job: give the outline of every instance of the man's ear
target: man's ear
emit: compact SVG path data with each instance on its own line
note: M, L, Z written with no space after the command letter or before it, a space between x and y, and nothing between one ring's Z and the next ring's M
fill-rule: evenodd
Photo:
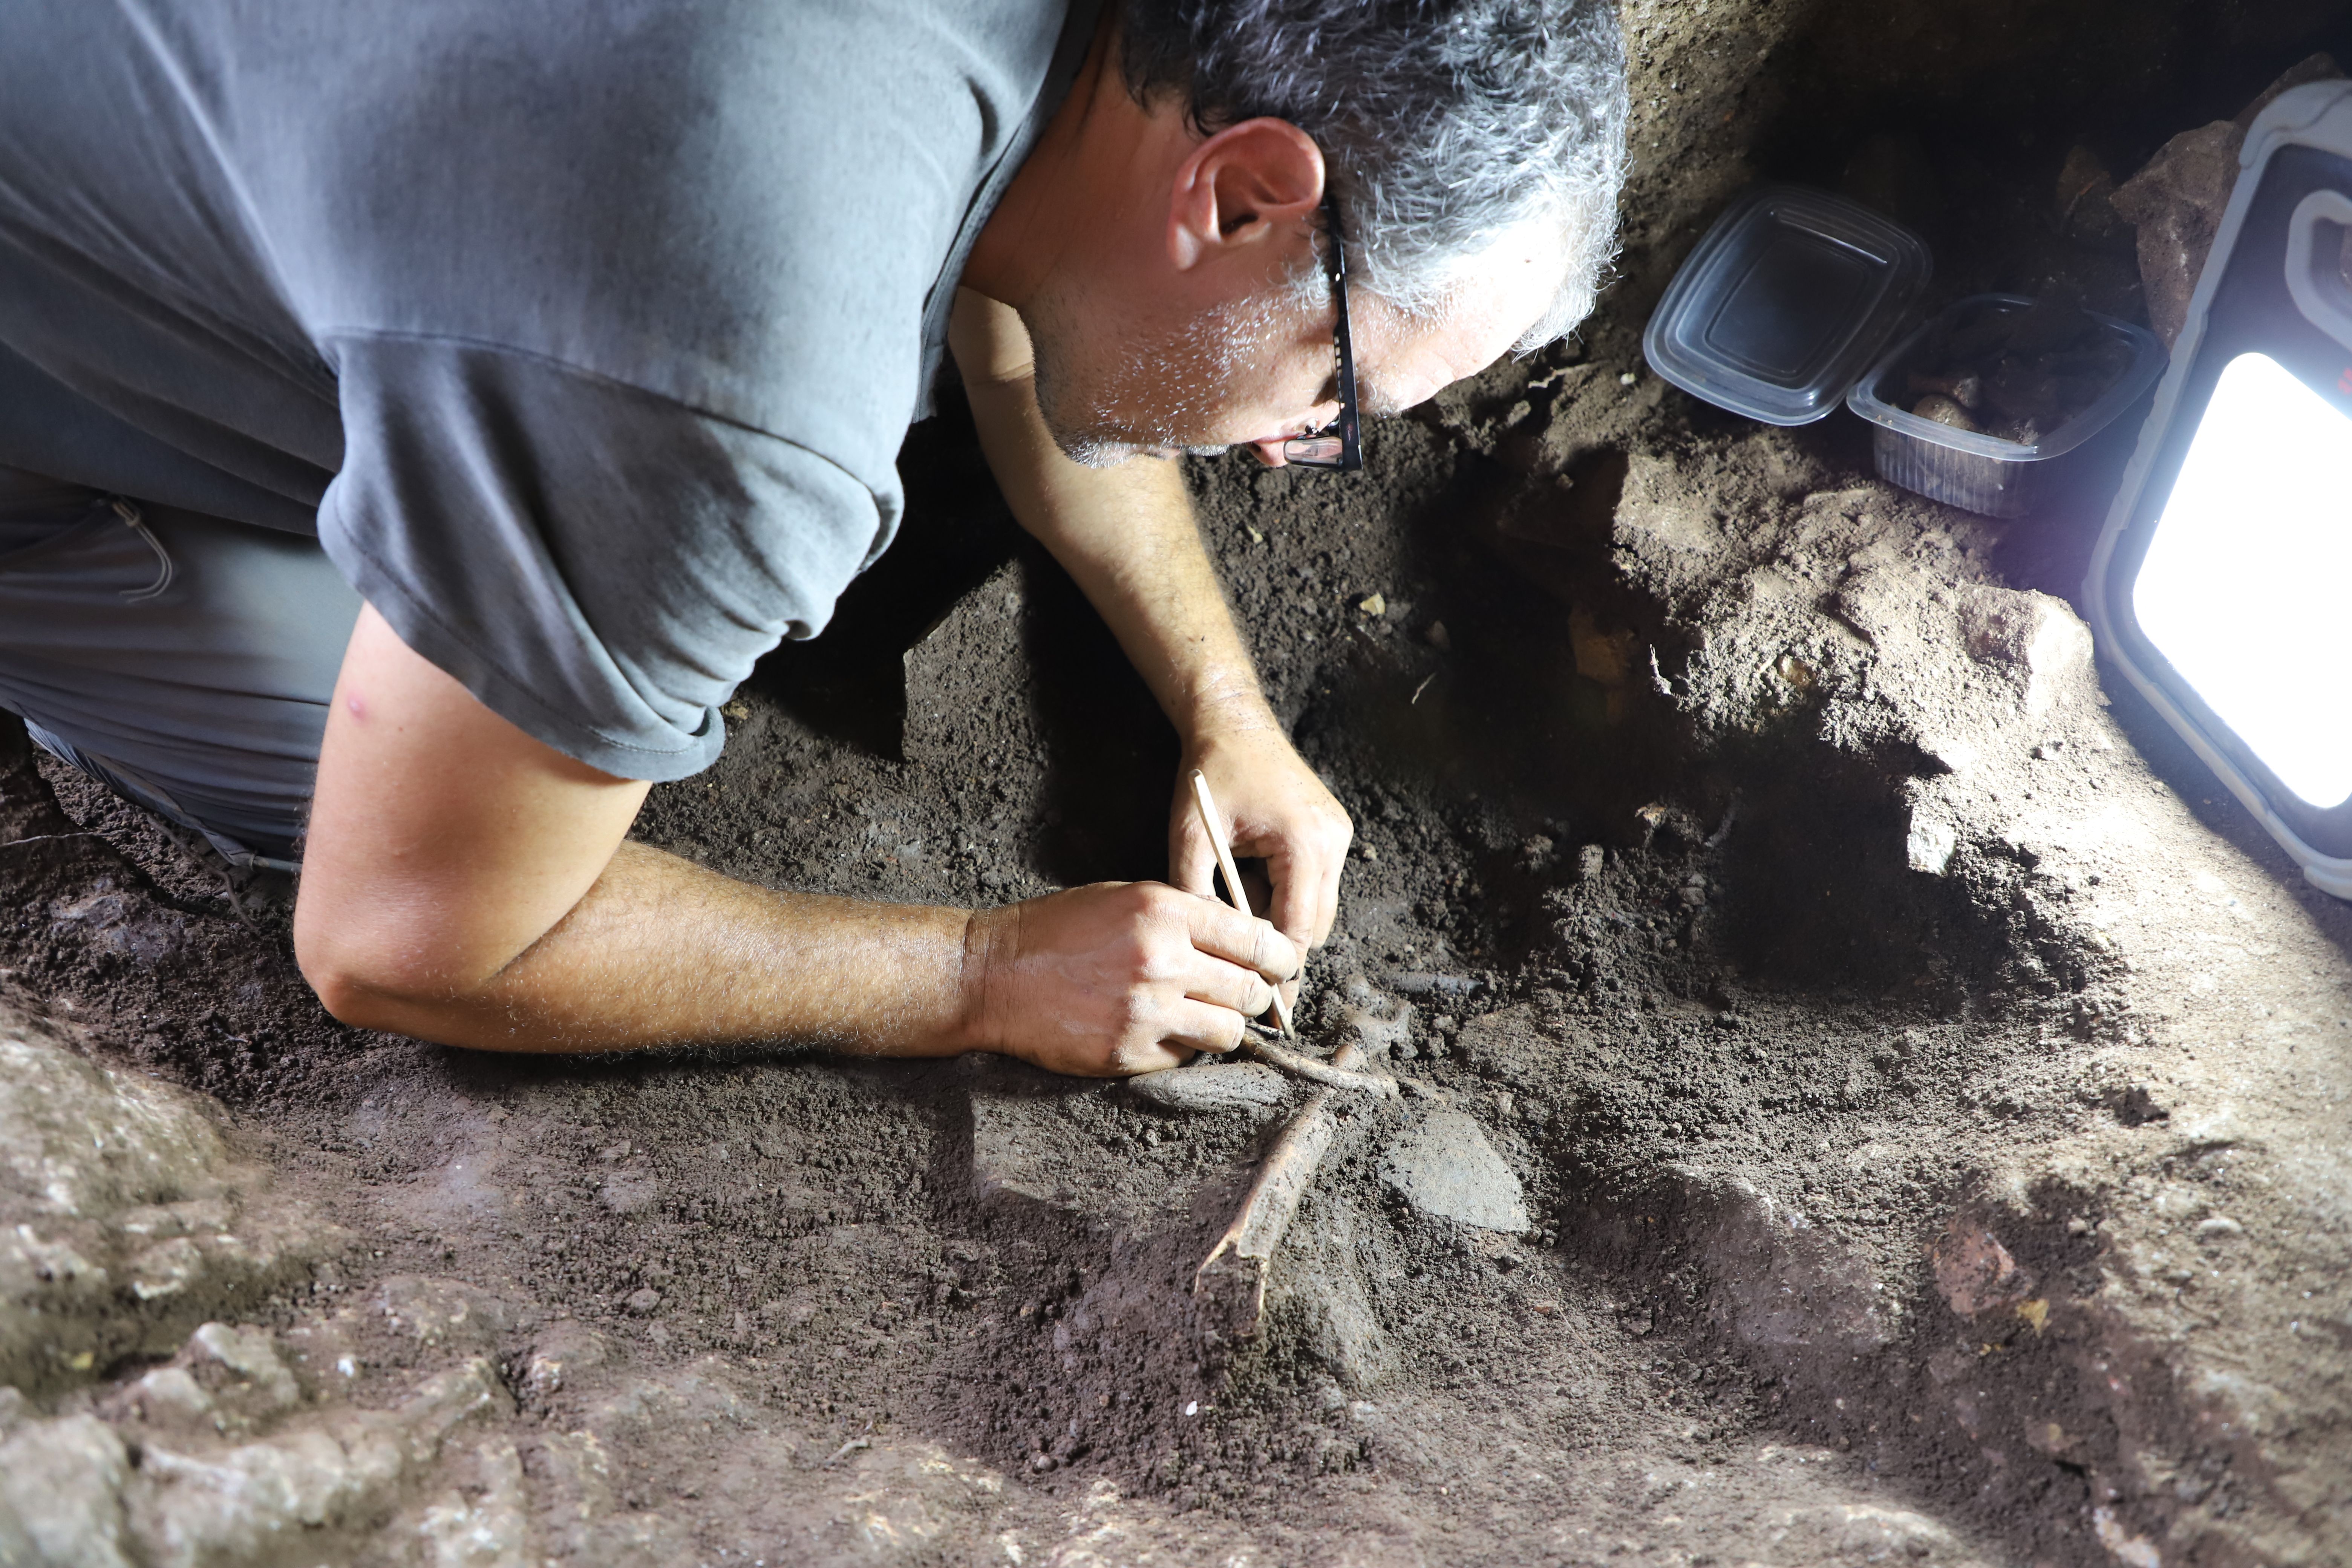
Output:
M1216 258L1285 240L1310 223L1324 196L1325 167L1322 153L1311 137L1288 121L1260 117L1232 125L1202 142L1178 168L1172 186L1168 234L1170 258L1180 271L1192 269Z

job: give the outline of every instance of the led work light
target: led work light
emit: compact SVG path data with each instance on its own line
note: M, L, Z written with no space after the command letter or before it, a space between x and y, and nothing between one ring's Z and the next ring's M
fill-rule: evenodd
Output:
M2148 421L2103 531L2084 591L2100 647L2323 889L2352 900L2352 81L2311 84L2282 95L2250 129L2239 178Z

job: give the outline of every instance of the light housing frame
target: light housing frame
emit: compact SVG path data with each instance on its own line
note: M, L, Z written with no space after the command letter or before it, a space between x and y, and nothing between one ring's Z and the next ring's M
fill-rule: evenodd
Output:
M2352 419L2352 312L2340 301L2315 296L2288 254L2311 224L2296 221L2325 191L2352 195L2352 81L2337 80L2294 88L2265 109L2248 132L2236 185L2198 282L2168 370L2098 541L2084 584L2085 604L2098 647L2299 865L2313 886L2352 900L2352 800L2318 807L2294 794L2175 668L2138 624L2132 590L2221 374L2242 354L2265 353ZM2334 721L2352 725L2352 686ZM2352 496L2352 441L2344 452L2347 493ZM2352 621L2352 584L2347 584L2347 617Z

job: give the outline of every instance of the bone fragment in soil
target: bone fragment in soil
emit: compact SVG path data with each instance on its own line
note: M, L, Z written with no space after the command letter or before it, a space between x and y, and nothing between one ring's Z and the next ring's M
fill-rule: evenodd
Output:
M1256 1337L1273 1257L1335 1133L1332 1108L1338 1089L1318 1089L1292 1118L1260 1167L1234 1221L1195 1272L1192 1291L1202 1323L1209 1334L1227 1342ZM1360 1044L1350 1038L1335 1052L1328 1068L1359 1079L1368 1058Z
M1384 1075L1355 1071L1289 1050L1271 1041L1253 1035L1246 1038L1247 1047L1263 1059L1284 1071L1331 1089L1370 1094L1380 1098L1396 1099L1400 1092L1396 1080Z

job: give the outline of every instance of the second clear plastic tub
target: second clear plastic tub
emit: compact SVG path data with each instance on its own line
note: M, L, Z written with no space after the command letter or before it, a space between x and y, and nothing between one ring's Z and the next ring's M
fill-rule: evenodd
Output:
M1853 385L1846 399L1851 411L1873 424L1874 461L1881 478L1936 500L1992 517L2020 516L2070 486L2116 443L2126 444L2138 420L2119 423L2127 411L2147 402L2169 357L2161 341L2146 330L2112 317L2090 313L2101 330L2131 346L2131 362L2112 384L2088 405L2031 446L1947 425L1908 411L1906 382L1927 345L1985 310L2021 314L2034 303L2025 296L1985 293L1961 300L1906 335ZM2114 429L2115 442L2097 439Z

